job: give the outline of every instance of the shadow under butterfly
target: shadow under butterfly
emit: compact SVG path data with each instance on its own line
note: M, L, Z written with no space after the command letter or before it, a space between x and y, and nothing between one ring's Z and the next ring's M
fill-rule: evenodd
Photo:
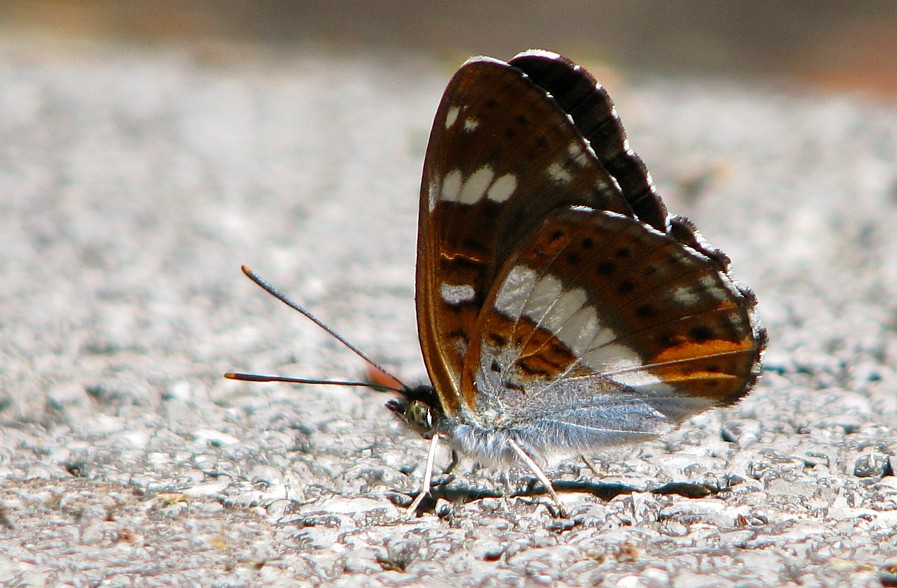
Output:
M483 56L469 59L451 79L435 116L424 167L420 198L416 285L416 307L421 348L432 386L389 385L232 373L225 376L237 380L366 386L390 390L398 395L385 406L430 443L422 489L408 508L415 513L431 492L436 449L441 438L452 448L454 466L458 452L486 465L525 466L537 477L563 517L564 507L543 466L548 458L583 454L606 446L639 442L664 434L697 412L734 403L747 393L758 377L767 335L754 314L755 295L732 280L726 255L703 241L689 220L668 214L641 159L631 150L610 96L586 70L557 54L533 49L505 62ZM244 272L266 290L316 323L377 369L389 373L306 310L244 267Z

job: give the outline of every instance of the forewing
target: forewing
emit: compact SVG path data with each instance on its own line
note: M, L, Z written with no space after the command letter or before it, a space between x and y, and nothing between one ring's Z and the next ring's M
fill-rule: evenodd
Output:
M579 132L586 138L604 168L617 182L628 204L639 219L659 230L667 231L667 214L665 206L657 193L650 175L643 161L631 148L613 102L604 87L584 68L557 54L537 50L523 53L512 59L509 63L525 72L533 81L549 93L574 122Z
M462 394L486 426L512 428L533 447L544 451L589 448L645 434L656 434L706 408L730 404L745 394L757 377L766 334L755 324L753 294L734 285L723 262L631 217L585 207L562 206L549 213L524 239L518 251L506 261L486 301L463 373Z
M421 189L417 269L417 308L419 333L427 369L446 412L455 414L460 402L462 366L472 345L477 318L500 268L525 234L551 210L564 205L581 205L633 215L616 182L602 167L588 143L578 131L562 107L521 70L488 58L475 58L464 65L451 80L436 115L427 152Z

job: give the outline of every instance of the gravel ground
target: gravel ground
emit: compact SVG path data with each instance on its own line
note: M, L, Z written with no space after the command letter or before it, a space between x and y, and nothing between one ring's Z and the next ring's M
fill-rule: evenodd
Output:
M375 391L231 382L220 377L228 369L327 377L360 377L364 368L348 351L242 278L238 266L248 264L310 307L362 348L410 380L423 377L412 307L418 182L429 126L443 88L462 58L440 61L394 53L351 54L308 48L275 55L228 47L157 49L6 37L0 39L0 578L4 585L142 586L147 585L392 585L859 586L897 585L897 314L897 109L860 100L732 81L612 77L609 84L634 146L648 163L671 211L692 217L707 239L731 255L735 276L755 289L771 337L764 375L754 393L734 408L706 413L655 442L592 456L595 471L573 460L552 471L572 520L553 519L539 494L500 498L495 475L465 463L429 515L408 519L401 507L419 484L427 444L398 428ZM530 477L522 472L511 487L525 489Z

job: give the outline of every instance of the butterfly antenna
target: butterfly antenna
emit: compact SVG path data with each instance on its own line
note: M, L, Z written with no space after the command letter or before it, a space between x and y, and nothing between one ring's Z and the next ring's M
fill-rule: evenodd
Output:
M280 382L308 384L359 386L392 391L401 393L407 386L382 366L364 353L344 337L323 322L307 309L292 300L267 281L259 276L248 267L244 265L240 268L246 276L264 290L317 325L374 368L387 375L403 388L397 388L386 385L352 381L338 381L295 378L239 373L226 373L225 377L238 380L261 382Z
M298 378L282 376L265 375L237 372L226 372L223 377L230 379L242 381L255 382L281 382L299 384L331 385L340 386L350 386L371 388L377 390L392 391L400 394L403 390L387 385L358 381L324 380L309 378Z

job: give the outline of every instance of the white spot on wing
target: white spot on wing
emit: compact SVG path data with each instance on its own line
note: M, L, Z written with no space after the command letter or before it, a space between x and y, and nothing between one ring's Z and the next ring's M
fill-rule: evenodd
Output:
M558 278L550 275L546 275L538 280L533 288L525 307L525 315L535 320L542 317L546 312L560 296L562 291L562 284Z
M594 185L595 189L599 191L603 191L609 189L612 185L619 189L619 186L616 181L612 178L612 184L609 184L603 179L599 176Z
M484 165L478 169L469 177L465 180L456 200L462 204L473 204L477 202L485 196L487 190L492 183L495 174L491 167Z
M442 185L440 198L444 201L455 201L457 200L463 184L461 173L459 170L454 170L445 175Z
M551 179L557 182L564 183L569 183L572 178L572 174L559 163L555 162L548 167L546 171Z
M454 106L450 107L446 115L445 128L448 129L452 127L456 121L458 117L460 111L460 107Z
M582 355L597 334L599 329L599 325L596 312L594 308L590 306L583 306L578 312L568 319L564 325L556 332L556 336L577 355Z
M685 306L692 305L699 301L699 297L691 286L680 286L671 290L670 294L676 303Z
M693 259L685 250L673 252L670 256L670 261L675 264L682 265L687 267L693 265Z
M580 287L563 291L555 300L542 321L542 326L548 329L553 333L557 333L571 317L581 310L587 299L585 292ZM532 317L531 318L537 319L540 317Z
M642 364L641 358L630 347L617 343L612 343L595 348L582 356L582 360L585 365L600 373L606 373L617 382L617 377L622 377L634 368L640 368ZM620 374L613 373L623 370Z
M642 369L610 375L611 379L622 385L638 388L646 388L656 392L669 392L675 389L662 380L645 369Z
M467 284L455 285L446 283L442 283L440 287L440 295L445 302L451 305L456 305L473 300L475 296L475 291L473 287Z
M464 132L473 132L478 128L480 124L479 120L474 117L470 117L465 119L464 126Z
M487 197L491 200L497 202L504 202L513 194L517 186L517 177L513 174L509 173L497 178L487 192Z
M586 349L591 350L596 350L601 347L605 346L617 339L616 333L611 328L600 328L602 329L597 329L591 340L587 342Z
M579 142L574 140L568 146L568 154L574 164L580 167L585 167L589 161L589 156L582 148Z
M645 368L642 360L636 352L628 347L619 343L608 343L617 338L612 329L600 329L597 338L603 341L609 341L596 346L592 346L591 350L583 355L581 360L583 364L599 373L604 374L615 382L623 386L645 389L647 391L664 393L675 389Z
M502 284L495 301L495 307L497 311L508 317L515 318L521 315L528 296L536 281L536 271L524 265L519 265L512 268Z
M734 329L740 332L745 329L745 322L740 316L736 314L728 315L727 321L732 327Z
M715 274L703 276L699 281L700 286L710 295L717 300L725 300L729 293L719 287Z

